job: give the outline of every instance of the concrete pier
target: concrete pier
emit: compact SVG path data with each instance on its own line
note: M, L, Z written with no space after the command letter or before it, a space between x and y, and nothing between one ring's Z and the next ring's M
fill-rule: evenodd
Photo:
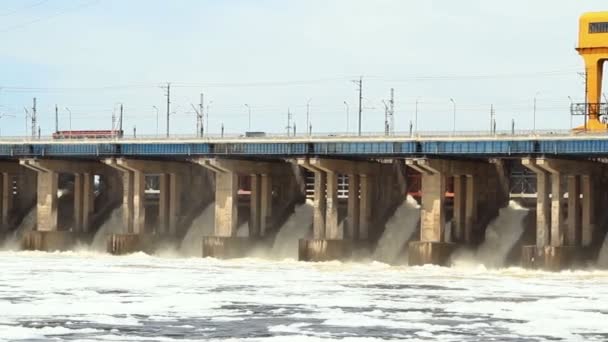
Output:
M369 229L371 221L372 209L371 197L373 188L370 183L370 179L379 172L380 165L376 163L317 158L303 158L296 160L297 164L312 172L315 178L313 222L313 234L312 239L302 239L299 243L299 259L306 261L344 260L352 257L355 250L363 248L369 248ZM348 175L348 188L347 213L343 224L341 225L338 211L337 180L338 175Z
M293 172L289 164L282 161L254 161L230 159L200 158L191 161L215 173L215 220L214 235L204 237L202 243L202 253L203 257L232 258L243 257L256 248L263 248L271 243L267 238L267 233L274 228L273 215L279 214L283 210L293 204L291 199L297 191L294 183L284 182L285 179L293 179ZM239 180L249 178L250 183L249 206L249 213L239 212L238 198ZM240 214L248 218L248 237L236 237ZM278 202L283 202L282 207L273 208L273 196L277 197Z
M91 219L94 209L93 186L93 173L103 165L93 162L81 162L57 160L27 159L21 159L20 165L36 172L37 178L36 231L28 232L23 238L22 245L23 249L31 249L51 251L68 249L76 242L87 241L90 237L89 231ZM73 217L66 222L60 222L59 207L59 174L71 174L74 178L72 191L73 201L72 209Z
M125 254L139 251L152 252L160 243L176 243L178 235L178 227L182 218L182 197L180 193L183 189L184 184L192 181L191 176L188 176L188 169L193 166L189 163L166 161L157 161L121 158L113 158L102 161L107 165L117 170L122 174L123 192L122 210L123 214L123 232L108 237L108 252L115 254ZM146 175L152 175L158 177L158 216L154 218L147 214L146 183ZM153 221L157 224L149 224Z
M406 159L406 165L421 174L421 189L422 195L421 212L420 239L409 244L408 256L410 265L421 265L426 264L449 265L449 258L453 250L460 245L470 245L473 240L474 229L479 219L480 198L485 200L484 209L491 213L497 213L498 202L505 201L500 199L494 187L488 185L489 182L498 183L493 164L486 162L460 161L431 159ZM453 178L453 207L452 228L450 236L446 231L446 192L449 177Z
M591 244L597 218L594 209L594 204L597 200L593 194L594 187L598 185L597 181L600 177L602 170L601 164L585 161L564 160L545 158L524 158L522 164L534 172L537 178L536 229L536 245L523 246L522 255L522 266L530 268L539 268L551 270L557 270L566 269L584 263L590 254L588 249Z

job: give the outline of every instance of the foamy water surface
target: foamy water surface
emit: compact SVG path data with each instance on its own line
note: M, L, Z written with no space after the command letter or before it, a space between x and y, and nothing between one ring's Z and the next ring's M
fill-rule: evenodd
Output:
M517 269L488 270L481 266L469 265L456 268L424 267L395 267L380 263L308 263L251 259L221 261L212 259L156 257L140 254L119 257L88 252L51 253L33 252L0 252L0 340L140 341L203 340L242 341L339 341L410 340L475 341L483 340L520 341L556 340L608 341L608 271L587 271L548 273Z

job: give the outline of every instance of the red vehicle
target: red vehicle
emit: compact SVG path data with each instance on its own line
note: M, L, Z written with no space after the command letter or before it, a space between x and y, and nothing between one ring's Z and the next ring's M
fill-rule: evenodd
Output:
M120 138L124 135L122 130L69 130L67 131L58 131L52 134L53 139L103 139Z

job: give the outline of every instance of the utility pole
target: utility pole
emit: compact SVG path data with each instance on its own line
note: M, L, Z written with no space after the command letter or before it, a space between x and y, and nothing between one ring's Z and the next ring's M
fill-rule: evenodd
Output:
M395 124L394 119L394 103L395 105L394 98L394 88L391 88L390 97L390 103L389 101L390 107L390 132L388 132L392 135L394 135Z
M288 135L289 137L292 126L291 125L292 115L289 108L288 107L287 116L287 125L286 127L287 137Z
M167 85L160 88L166 89L166 93L165 95L167 99L166 108L166 136L169 137L170 131L170 102L171 104L170 97L170 87L171 83L167 81Z
M36 99L34 96L33 101L33 103L31 119L31 124L32 138L35 138L37 133L37 117L36 119L37 113L36 103Z
M58 122L59 122L58 117L58 107L59 106L55 105L55 132L58 132L59 131L59 127Z
M389 114L389 106L383 99L382 102L384 106L385 111L384 112L385 117L384 124L384 131L385 135L388 135L389 133L389 118L388 120Z
M310 104L312 99L310 99L307 101L306 110L306 126L307 128L310 124Z
M360 137L361 133L361 128L362 110L362 76L357 80L352 81L358 86L359 98L358 118L358 134Z
M121 104L120 108L119 125L119 133L122 138L123 132L123 104Z
M494 120L495 114L493 105L492 103L490 110L490 130L491 134L495 133L495 118Z
M200 137L203 137L204 133L204 95L202 92L200 95L200 99L199 110L200 112L198 117L200 122Z

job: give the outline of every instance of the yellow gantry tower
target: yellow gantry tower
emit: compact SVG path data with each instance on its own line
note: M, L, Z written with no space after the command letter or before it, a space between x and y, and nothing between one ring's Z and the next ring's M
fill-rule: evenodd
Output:
M608 114L608 104L602 104L602 81L604 61L608 60L608 12L592 12L581 15L579 23L579 43L576 49L583 58L585 63L586 79L586 104L576 104L577 108L573 108L573 115L576 112L587 115L588 119L583 127L578 127L576 130L606 130L608 126L603 117Z

